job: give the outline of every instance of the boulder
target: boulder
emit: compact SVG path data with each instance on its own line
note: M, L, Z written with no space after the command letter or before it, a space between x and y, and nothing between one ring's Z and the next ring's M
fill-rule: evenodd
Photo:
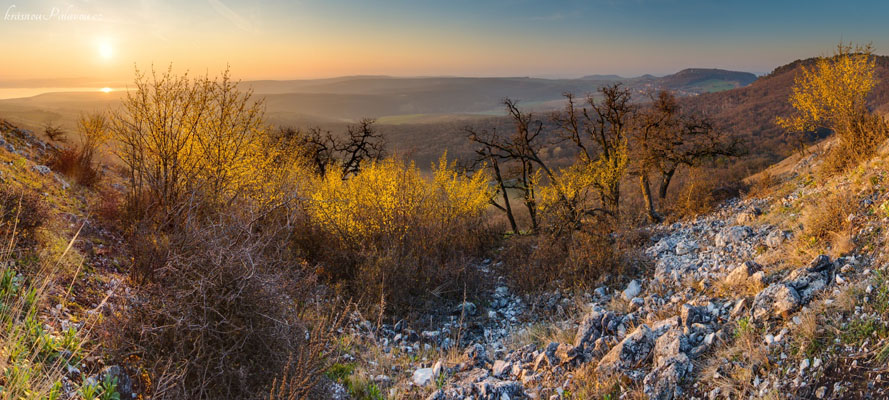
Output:
M691 362L685 354L680 353L676 356L671 358L655 368L643 378L643 392L647 395L649 399L662 400L669 400L682 398L682 392L679 384L688 372L691 366Z
M681 305L680 314L681 325L687 328L691 328L695 324L708 322L709 314L705 308L691 305L686 303Z
M642 324L632 333L626 337L606 354L599 362L596 369L598 373L605 375L624 372L630 369L639 367L641 363L650 357L656 339L654 331L646 325Z
M456 314L475 315L477 311L477 308L475 304L471 302L463 302L454 309L454 313Z
M43 165L36 165L32 167L32 171L33 170L42 175L46 175L50 173L51 173L51 169L47 166Z
M485 349L481 344L475 344L470 346L464 351L464 355L468 363L475 366L482 365L488 361Z
M747 226L732 226L717 234L714 239L715 245L718 247L723 247L742 242L754 233L751 228Z
M660 366L677 356L688 351L691 347L687 337L682 333L680 329L671 329L661 336L655 341L654 352L654 363L655 367Z
M675 253L678 255L683 255L691 253L695 251L699 248L698 244L695 241L689 240L685 241L681 241L676 244L675 249Z
M422 387L428 385L433 379L433 368L422 368L415 370L412 376L412 380L413 384L417 385Z
M641 283L637 280L634 279L629 283L625 289L622 294L625 300L630 300L636 297L641 293L642 289Z
M763 290L754 298L753 311L754 318L762 318L770 315L787 317L800 307L810 302L823 289L834 282L835 272L835 265L826 255L819 255L806 267L797 269L788 274L781 282L773 284Z
M743 211L737 216L736 221L738 225L744 225L754 221L758 216L762 214L762 211L758 208L754 206L748 208Z
M587 348L599 338L609 331L609 325L615 321L616 317L614 313L597 308L583 318L575 336L574 342L574 346L580 350Z
M498 360L494 362L492 369L492 376L500 378L507 376L510 372L512 368L512 363L502 360Z
M765 243L768 247L773 249L777 248L783 244L789 237L789 233L785 231L779 230L775 230L768 234L765 239Z
M752 308L754 319L760 319L775 316L786 318L800 307L801 303L800 297L797 291L792 287L784 283L775 283L762 290L754 299Z
M726 284L732 286L743 286L747 284L749 279L754 273L759 272L762 268L760 265L752 261L747 261L736 267L726 276L725 281Z

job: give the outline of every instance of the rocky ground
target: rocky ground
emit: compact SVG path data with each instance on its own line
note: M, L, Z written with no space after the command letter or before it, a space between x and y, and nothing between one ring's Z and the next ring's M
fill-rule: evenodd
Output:
M833 257L831 248L796 250L800 245L799 208L804 201L818 200L824 193L807 183L812 157L800 161L787 177L782 190L767 196L730 200L713 213L692 220L653 227L650 244L644 251L655 267L621 288L600 287L589 293L564 297L557 293L531 299L511 294L507 281L496 287L486 305L463 304L434 329L415 331L401 323L376 329L359 318L350 326L354 333L371 337L377 352L368 381L383 397L440 399L591 398L605 392L621 398L673 399L678 398L884 398L887 385L875 353L882 350L889 356L885 324L879 312L868 306L879 282L874 248L857 246ZM883 221L871 212L885 191L863 190L858 209L846 218L855 221L854 238L874 237ZM406 361L393 362L400 354L410 354ZM865 328L851 326L865 320ZM532 335L545 329L550 334Z

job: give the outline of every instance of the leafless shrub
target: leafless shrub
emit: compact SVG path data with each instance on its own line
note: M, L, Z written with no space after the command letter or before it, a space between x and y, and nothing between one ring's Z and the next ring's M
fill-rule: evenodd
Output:
M195 217L183 223L181 231L154 234L161 237L140 236L144 242L162 241L163 264L143 286L136 300L129 304L128 315L115 319L109 329L116 332L116 347L122 354L137 353L155 374L154 382L167 382L163 388L159 383L155 388L154 398L255 398L269 389L276 378L285 370L299 382L313 382L314 377L301 374L315 374L322 364L318 356L319 342L310 334L324 328L307 326L298 313L315 284L310 269L294 260L287 248L287 234L280 223L277 229L260 229L248 220L224 217L202 219L194 212ZM307 369L309 361L318 363Z
M106 143L109 137L107 120L104 114L93 114L80 117L78 128L81 139L78 145L61 148L53 152L48 163L52 169L72 178L80 185L90 187L95 185L100 180L99 167L96 163L99 148Z
M46 222L49 214L48 209L40 196L32 192L19 192L10 187L1 187L0 192L0 237L7 238L14 238L17 246L32 246L34 243L36 230Z

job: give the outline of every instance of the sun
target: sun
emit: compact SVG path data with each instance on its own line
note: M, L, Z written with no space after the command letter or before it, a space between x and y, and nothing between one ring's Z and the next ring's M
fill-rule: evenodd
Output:
M104 41L99 43L98 49L99 55L102 59L107 60L111 59L113 55L113 48L110 42Z
M109 87L104 87L99 90L104 93L108 93L112 92L112 89Z

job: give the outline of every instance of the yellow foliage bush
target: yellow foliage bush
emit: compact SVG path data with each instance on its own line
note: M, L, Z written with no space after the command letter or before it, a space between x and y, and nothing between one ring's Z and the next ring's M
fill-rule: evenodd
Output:
M583 157L569 167L560 169L550 181L548 185L538 185L539 198L538 206L542 216L551 218L550 225L560 225L569 224L578 225L583 218L589 217L596 213L611 212L616 214L618 210L607 209L606 197L615 195L613 188L619 185L626 172L629 159L625 142L609 157L602 157L594 161L587 159Z
M391 158L369 165L347 180L334 173L328 174L315 183L307 204L308 218L315 229L314 235L323 241L314 250L322 267L322 274L351 288L352 293L376 301L382 297L396 308L411 307L418 299L450 289L450 294L461 295L465 284L471 285L469 259L483 251L486 234L485 214L493 191L484 172L468 177L462 174L443 156L433 168L432 177L426 177L414 164Z
M875 62L872 45L860 46L840 43L832 57L820 57L812 68L803 67L796 79L789 100L795 111L790 117L777 119L777 123L784 128L796 132L812 131L818 128L826 128L834 131L839 139L840 145L837 150L843 155L843 159L860 159L870 154L886 136L886 127L882 119L867 109L867 96L878 82L875 76ZM837 164L837 160L832 160L831 165Z
M432 179L426 179L415 165L391 158L371 165L350 179L343 180L336 174L327 174L312 194L309 208L311 216L330 232L341 237L345 241L365 244L380 238L399 241L404 240L418 229L438 228L443 229L470 222L480 222L493 193L487 182L487 176L482 173L469 177L462 176L443 157L434 171Z

